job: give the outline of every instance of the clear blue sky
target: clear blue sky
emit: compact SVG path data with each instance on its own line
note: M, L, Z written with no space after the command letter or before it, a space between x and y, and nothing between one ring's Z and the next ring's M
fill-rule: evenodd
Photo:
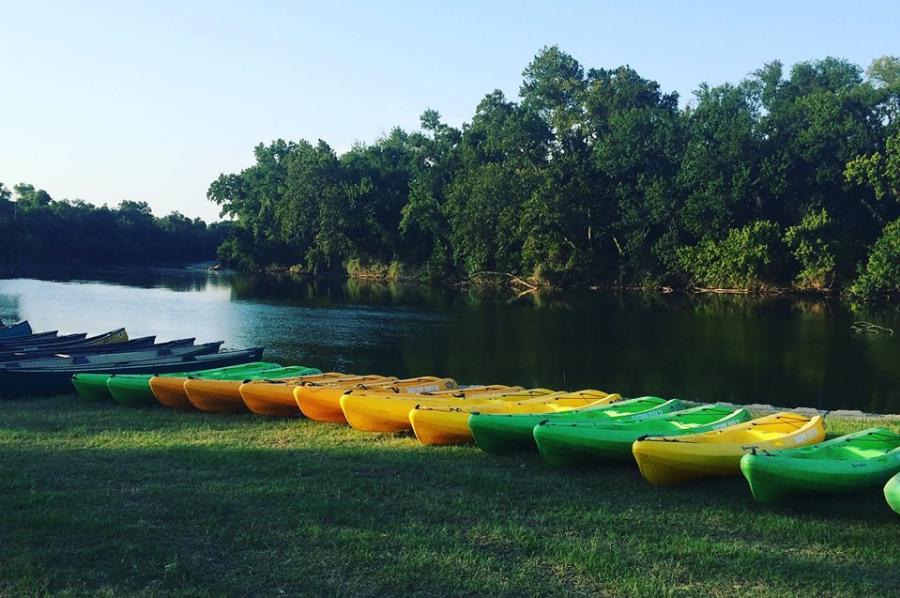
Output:
M101 205L127 199L148 201L158 215L176 209L188 215L215 219L218 210L204 199L207 186L219 173L237 171L251 163L253 145L276 138L324 139L341 152L357 141L372 141L396 125L413 129L426 106L436 108L454 125L469 119L479 98L496 87L516 96L522 70L540 47L556 43L588 67L612 67L627 64L688 100L698 83L736 81L768 61L779 59L786 63L835 55L865 66L876 56L900 54L900 1L890 1L624 2L429 1L313 2L152 1L142 2L56 2L0 0L0 180L9 186L23 181L48 190L56 198L82 198Z

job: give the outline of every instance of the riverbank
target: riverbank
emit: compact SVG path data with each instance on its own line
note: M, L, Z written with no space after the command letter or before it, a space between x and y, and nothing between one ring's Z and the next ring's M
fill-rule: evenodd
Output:
M898 521L877 491L850 499L825 497L773 507L756 504L741 477L666 489L649 487L632 466L605 466L571 470L550 469L535 454L496 458L471 447L425 447L407 435L364 435L345 426L247 416L216 416L159 409L134 410L112 404L91 404L68 397L3 402L0 410L0 594L74 593L79 594L346 594L643 595L889 595L900 583L900 555L895 551ZM828 416L830 433L840 434L867 427L871 423Z

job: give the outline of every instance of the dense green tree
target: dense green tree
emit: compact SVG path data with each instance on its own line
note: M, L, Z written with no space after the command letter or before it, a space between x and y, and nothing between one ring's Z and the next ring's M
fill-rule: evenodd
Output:
M483 98L470 121L457 128L445 124L435 109L423 112L420 131L395 130L371 144L360 144L340 156L324 143L276 141L256 148L256 164L240 173L218 177L208 194L234 222L231 236L220 248L222 259L243 267L298 266L310 271L422 271L435 276L465 276L484 270L499 270L553 284L629 285L688 284L761 288L782 285L818 290L848 287L889 223L900 217L898 161L900 149L900 61L892 57L877 58L865 72L855 64L834 58L799 63L787 70L778 61L767 64L741 82L716 86L701 84L687 106L628 66L589 70L557 46L543 48L525 68L517 99L494 90Z

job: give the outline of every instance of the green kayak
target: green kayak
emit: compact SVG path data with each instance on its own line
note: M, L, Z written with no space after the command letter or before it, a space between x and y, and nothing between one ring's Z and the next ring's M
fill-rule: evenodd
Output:
M634 421L683 409L683 404L678 398L667 401L661 398L648 396L622 401L607 405L554 413L532 414L505 414L473 413L467 421L476 445L483 451L496 454L535 449L533 428L544 421L571 421L575 420L598 421L610 420L623 421Z
M898 474L889 480L884 489L884 495L889 505L896 513L900 514L900 474Z
M113 377L117 379L116 387L121 387L123 394L129 392L126 388L133 390L136 394L133 400L140 404L148 404L146 397L155 403L148 382L152 375L148 374L120 375L112 375L108 373L80 373L72 375L72 383L79 395L83 398L98 401L109 400L113 398L107 381ZM184 372L164 374L166 376L208 375L230 372L234 373L243 372L250 373L270 369L282 367L281 364L269 362L253 362L222 368L217 368L192 372ZM143 397L140 392L144 390Z
M900 471L900 435L884 428L872 428L855 433L835 438L811 446L745 455L741 458L741 471L749 483L753 495L759 502L770 503L798 494L817 493L851 493L879 487Z
M536 426L533 431L534 439L544 460L552 465L571 465L609 459L622 460L632 460L632 444L640 438L648 436L666 436L702 433L749 421L752 416L744 409L734 409L727 405L711 404L631 422L576 422L566 423L551 421Z

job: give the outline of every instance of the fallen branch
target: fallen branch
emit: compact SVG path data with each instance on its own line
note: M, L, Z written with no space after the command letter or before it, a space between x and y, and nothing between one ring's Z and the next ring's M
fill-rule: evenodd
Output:
M537 291L539 287L520 278L509 273L489 271L482 271L473 274L468 277L471 280L484 277L492 277L499 278L506 277L509 282L524 287L529 291Z

